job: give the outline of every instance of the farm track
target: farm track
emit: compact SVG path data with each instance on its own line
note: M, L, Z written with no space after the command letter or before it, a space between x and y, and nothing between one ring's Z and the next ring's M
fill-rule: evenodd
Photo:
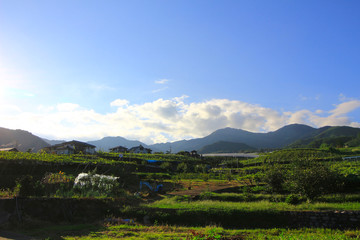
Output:
M203 193L206 192L210 192L208 191L214 192L241 186L244 185L236 181L232 181L230 182L225 182L221 183L217 182L196 182L189 184L191 183L184 183L180 184L185 188L189 188L187 190L183 190L175 191L167 193L167 194L175 196L186 195L192 196L193 197L198 196Z

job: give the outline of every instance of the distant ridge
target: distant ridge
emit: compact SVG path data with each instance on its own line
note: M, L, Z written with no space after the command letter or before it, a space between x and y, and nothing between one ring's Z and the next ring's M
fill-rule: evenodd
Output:
M33 152L37 152L42 148L50 146L49 144L39 137L36 136L29 132L22 130L13 130L5 128L0 128L0 148L11 147L15 147L20 151L24 152L30 150Z
M129 140L122 137L105 137L99 140L86 142L96 146L97 150L108 151L111 147L122 146L129 148L141 145L146 148L150 148L154 152L166 152L171 150L172 154L181 151L190 151L195 150L208 153L215 152L244 151L248 148L256 150L265 149L312 147L317 148L323 144L330 146L360 146L360 128L356 128L345 126L340 126L316 128L300 124L292 124L283 127L275 131L266 133L255 133L239 129L227 128L217 130L205 137L188 140L184 140L172 142L147 145L142 142L134 140ZM21 151L26 151L30 150L36 152L45 147L62 142L57 140L45 140L38 137L29 132L22 130L13 130L4 128L0 128L0 148L16 147Z
M155 147L163 151L169 149L170 145L174 152L183 151L199 150L205 146L221 141L237 143L242 143L248 145L257 149L272 148L279 148L287 146L287 145L308 135L316 129L306 125L296 124L292 124L279 129L279 130L273 132L263 133L254 133L247 131L239 129L230 128L226 128L217 130L206 137L188 140L184 140L170 143L163 143L151 145L150 147Z
M304 147L317 148L324 144L335 147L344 145L351 146L353 142L360 141L360 128L356 128L345 126L339 126L331 127L327 126L315 130L310 136L304 138L294 142L289 145L290 148L302 148Z
M139 141L135 140L129 140L119 136L117 137L105 137L99 140L91 141L86 142L88 143L96 146L96 150L107 151L105 152L109 151L109 148L117 147L118 146L122 146L128 148L129 148L141 145L145 147L145 148L149 148L149 146Z
M53 145L60 144L66 142L65 140L50 140L43 138L42 138L45 142L51 145Z
M266 133L254 133L240 129L226 128L217 130L206 137L188 140L176 141L177 142L155 144L149 146L165 151L171 147L173 152L184 151L199 150L208 145L223 141L225 142L240 143L259 149L271 149L284 148L289 146L292 147L306 147L308 142L309 143L316 139L323 139L326 137L348 137L347 140L355 137L360 132L360 128L355 128L343 126L325 127L317 129L306 125L298 124L292 124L283 127L275 131ZM298 143L295 145L291 145L294 143ZM218 149L217 151L222 151Z

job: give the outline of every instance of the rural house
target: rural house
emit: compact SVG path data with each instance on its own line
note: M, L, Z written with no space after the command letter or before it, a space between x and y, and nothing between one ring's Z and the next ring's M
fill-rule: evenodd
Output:
M111 148L108 150L113 153L123 153L128 152L128 148L122 146L119 146Z
M0 151L9 152L19 152L18 149L13 147L14 148L0 148Z
M130 153L149 153L149 155L152 151L151 149L145 148L141 145L139 145L139 146L131 148L129 150Z
M45 151L49 153L60 154L76 154L80 153L87 154L95 154L95 150L96 146L82 142L73 140L73 141L61 143L62 144L58 144L48 147L44 148Z

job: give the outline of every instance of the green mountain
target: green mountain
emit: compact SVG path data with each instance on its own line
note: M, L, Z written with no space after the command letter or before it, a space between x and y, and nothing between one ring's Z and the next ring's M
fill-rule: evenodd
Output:
M242 143L238 143L222 141L220 141L213 144L207 145L202 148L198 151L200 154L211 153L235 153L247 151L252 151L256 150L256 149L246 144Z
M292 148L309 147L318 147L323 143L329 144L331 146L340 146L349 143L357 144L354 140L360 131L360 128L345 127L345 126L315 128L306 125L298 124L292 124L283 127L275 131L266 133L255 133L239 129L229 128L220 129L205 137L195 139L178 141L169 143L163 143L151 145L150 148L156 148L165 152L171 148L172 152L200 150L206 146L221 142L241 143L259 149L275 149L288 147ZM219 149L216 151L223 151Z
M255 133L238 129L228 128L220 129L203 138L156 144L148 146L138 141L132 141L119 137L106 137L100 140L87 142L106 152L109 148L121 145L127 147L142 145L147 148L151 148L153 152L160 151L166 152L171 149L173 153L181 151L189 151L196 150L202 153L225 152L234 152L263 149L296 148L301 148L306 147L317 148L324 144L331 147L354 146L360 146L360 128L356 128L343 126L315 128L306 125L296 124L293 124L283 127L275 131L266 133ZM16 147L21 151L26 151L30 149L35 152L50 145L51 141L46 142L42 139L24 130L12 130L4 128L0 128L0 148Z
M317 129L306 125L296 124L292 124L279 129L273 132L263 133L255 133L239 129L229 128L220 129L203 138L199 138L195 139L178 141L169 143L163 143L155 144L150 146L158 149L162 151L166 151L171 148L173 152L186 151L199 150L205 146L213 144L217 142L223 141L227 142L242 143L251 146L257 149L274 148L282 148L298 140L308 136Z
M311 134L307 137L294 142L287 147L294 148L302 148L306 147L315 148L319 148L323 144L333 147L355 146L359 146L360 141L357 140L357 138L360 138L360 129L351 127L343 126L338 126L332 127L326 126L328 127L323 127L316 130Z

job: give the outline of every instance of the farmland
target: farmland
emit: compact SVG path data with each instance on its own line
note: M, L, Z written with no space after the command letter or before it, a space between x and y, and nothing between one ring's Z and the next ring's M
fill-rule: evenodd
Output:
M286 149L263 154L256 158L210 157L193 157L177 154L114 154L101 152L96 155L58 155L42 153L20 153L0 152L1 176L1 196L7 218L1 222L1 229L19 232L42 239L211 239L345 239L360 238L360 233L356 226L360 225L360 161L343 159L344 157L360 155L360 149L356 148L340 149ZM85 172L94 178L89 180L92 184L81 187L73 184L80 172ZM94 177L103 175L119 177L119 181L113 182Z

